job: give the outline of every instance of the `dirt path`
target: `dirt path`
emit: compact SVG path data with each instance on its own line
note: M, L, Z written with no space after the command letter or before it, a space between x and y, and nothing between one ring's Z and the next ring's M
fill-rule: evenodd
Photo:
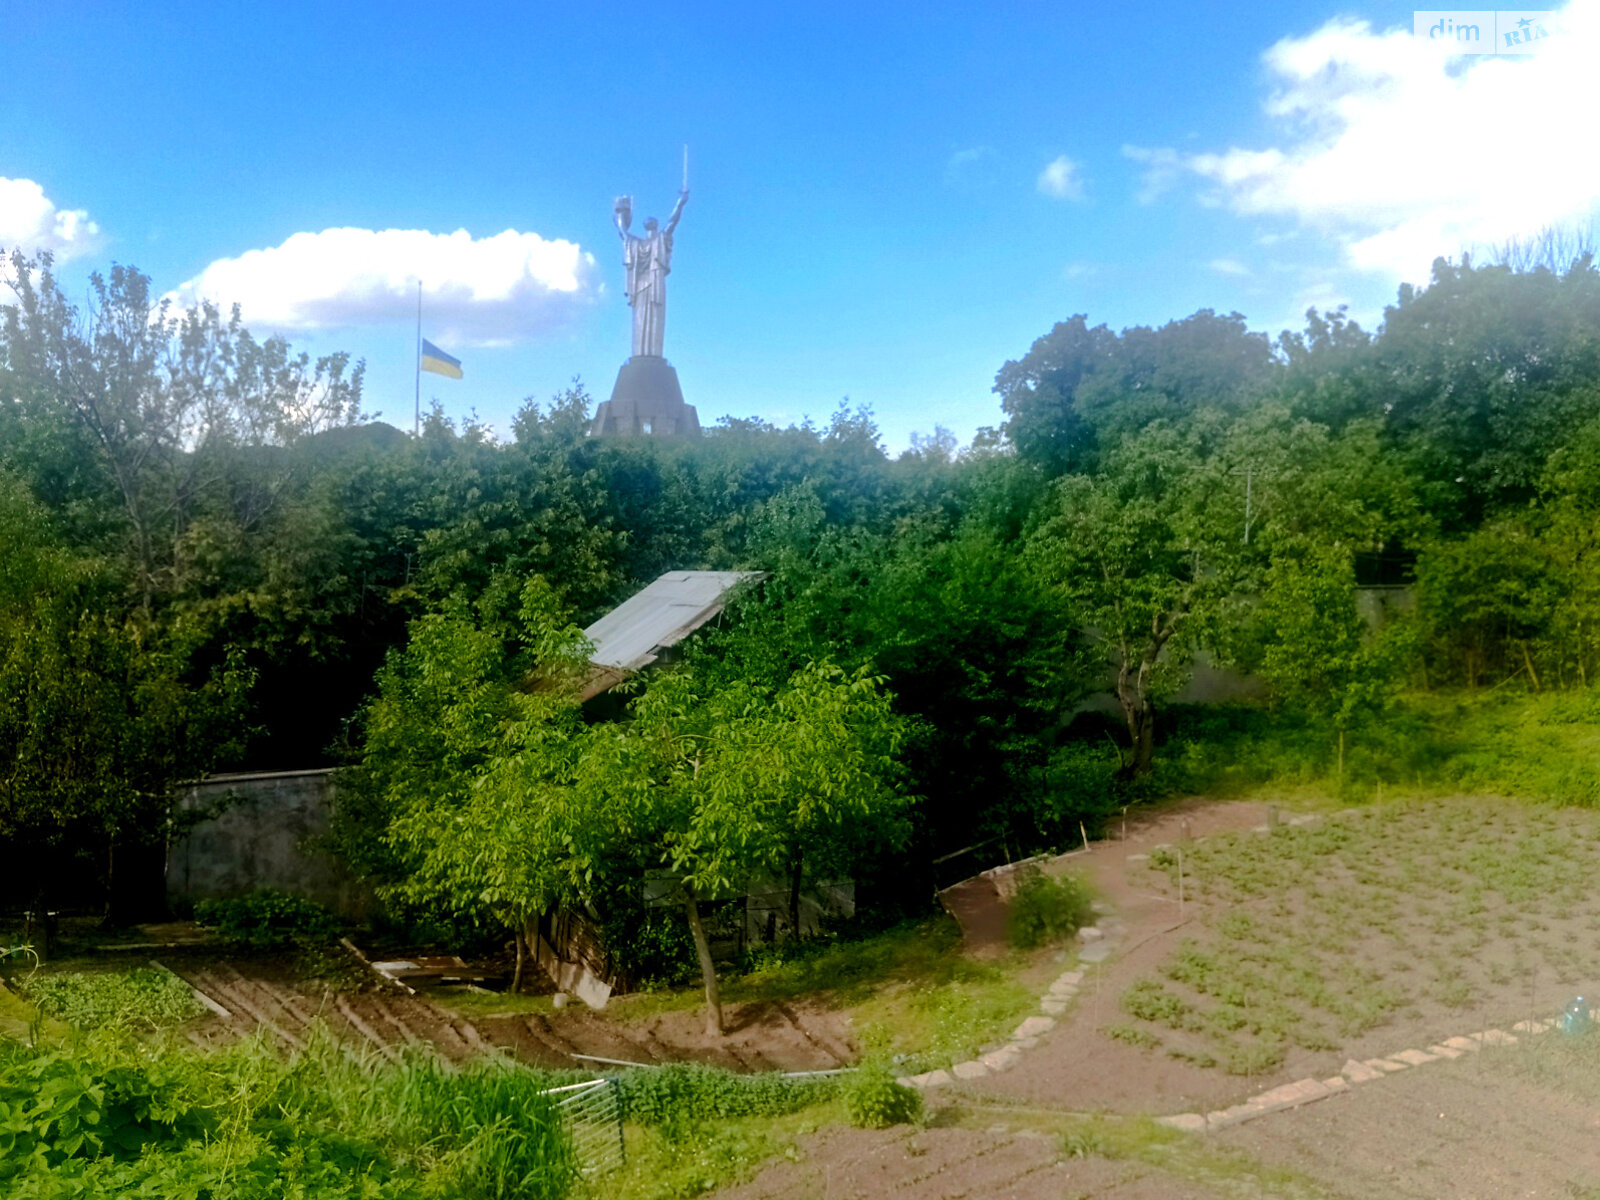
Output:
M807 1140L804 1159L770 1167L749 1184L717 1193L724 1200L868 1200L883 1197L926 1197L932 1200L1061 1200L1065 1197L1093 1197L1097 1200L1218 1200L1213 1193L1192 1187L1141 1164L1066 1157L1055 1139L1045 1134L996 1126L985 1131L961 1128L898 1129L876 1132L837 1128L824 1131Z
M1107 1036L1103 1029L1119 1020L1118 1000L1125 988L1161 961L1184 937L1197 912L1187 908L1182 918L1172 900L1139 890L1129 879L1127 855L1147 853L1155 845L1253 827L1267 820L1267 806L1253 803L1209 803L1197 800L1174 805L1157 815L1129 818L1125 841L1119 824L1116 840L1092 844L1088 853L1060 861L1050 870L1086 873L1120 922L1121 932L1106 961L1088 965L1080 997L1055 1028L1011 1071L962 1085L974 1095L1070 1110L1105 1110L1129 1112L1206 1110L1230 1105L1253 1091L1298 1077L1288 1069L1266 1079L1244 1080L1151 1054Z

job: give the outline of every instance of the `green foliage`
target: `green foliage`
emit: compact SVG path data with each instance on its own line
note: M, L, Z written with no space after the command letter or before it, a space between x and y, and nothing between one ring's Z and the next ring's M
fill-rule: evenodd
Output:
M23 985L24 994L43 1011L83 1030L110 1028L152 1030L179 1023L200 1014L203 1010L184 982L164 971L151 968L138 968L125 972L71 972L32 975Z
M1020 454L1057 474L1093 465L1096 450L1157 421L1176 423L1205 408L1242 406L1268 384L1274 363L1266 336L1249 332L1240 313L1218 316L1212 309L1205 309L1156 329L1136 325L1116 334L1104 325L1090 328L1083 313L1057 324L1050 333L1038 339L1023 359L1003 365L994 384L1008 418L1006 432Z
M835 1077L790 1077L778 1073L742 1075L695 1064L672 1064L658 1068L625 1072L618 1077L619 1094L627 1119L666 1130L675 1135L689 1135L696 1123L725 1118L776 1115L795 1112L833 1096L839 1088Z
M851 670L864 665L883 677L898 712L911 718L904 756L909 788L923 798L917 820L931 846L949 851L996 834L1026 844L1052 840L1068 817L1054 810L1047 761L1059 738L1059 713L1075 704L1092 682L1071 617L1015 552L1017 513L988 512L991 505L1010 508L1009 490L1036 486L1013 461L974 463L960 520L933 511L901 522L891 533L831 526L815 488L796 489L764 505L752 535L752 561L768 578L734 598L728 622L690 652L696 668L723 678L758 677L777 682L808 662L827 659Z
M777 689L739 680L713 690L686 670L660 675L633 705L634 722L613 731L621 754L616 765L627 772L620 785L632 791L666 842L665 860L696 893L710 896L743 884L754 871L789 872L799 853L820 874L840 867L856 846L891 845L904 838L907 799L894 787L905 729L880 681L863 669L849 674L827 663L804 666Z
M32 1049L0 1039L0 1184L7 1195L39 1200L73 1196L138 1195L163 1200L273 1200L288 1195L310 1200L423 1200L444 1195L470 1200L554 1200L568 1194L577 1177L574 1150L545 1091L551 1078L500 1063L479 1063L457 1072L425 1059L370 1066L345 1058L331 1043L319 1041L286 1062L251 1042L209 1057L98 1038L67 1050Z
M914 1122L921 1115L923 1098L920 1091L897 1082L889 1063L874 1059L864 1064L849 1077L840 1089L849 1123L858 1128L877 1129Z
M613 898L613 903L606 907L603 935L608 950L627 970L637 986L647 990L653 987L680 985L692 979L698 969L692 936L678 912L660 908L631 908Z
M589 894L615 829L601 775L578 768L597 738L579 719L576 691L585 645L551 588L537 576L516 590L507 579L473 606L458 598L415 622L406 652L394 654L379 676L380 693L363 713L364 745L361 765L346 773L350 789L335 819L335 838L351 862L376 879L391 898L403 904L482 916L515 930L544 908Z
M259 889L243 896L229 899L201 901L195 906L195 919L198 924L215 929L228 942L254 949L269 949L287 945L326 942L338 936L340 923L332 913L310 899L271 889Z
M1279 697L1302 706L1315 717L1328 722L1341 736L1341 769L1344 732L1381 712L1392 700L1402 668L1414 645L1409 627L1391 620L1376 631L1369 630L1356 609L1353 565L1349 553L1341 548L1307 544L1278 557L1267 573L1258 618L1269 632L1260 671Z
M1008 922L1008 937L1013 946L1020 949L1031 949L1070 938L1092 918L1092 900L1083 882L1074 876L1051 877L1032 867L1022 878L1011 901Z
M149 842L165 833L175 782L203 771L225 743L237 717L248 675L235 660L221 664L209 679L194 680L186 669L183 651L136 617L118 617L115 583L102 563L75 555L60 544L44 511L0 468L0 542L7 547L0 570L0 753L6 765L0 776L0 839L17 839L29 852L12 851L12 872L25 882L60 867L59 850L77 846L103 857L112 844Z
M1239 583L1240 561L1236 531L1243 528L1243 514L1235 509L1235 490L1222 485L1225 466L1207 454L1201 432L1157 423L1110 448L1097 475L1070 475L1058 481L1048 501L1040 507L1027 550L1042 578L1083 625L1098 632L1132 742L1126 772L1135 778L1148 774L1153 762L1155 706L1179 684L1202 634L1220 605Z

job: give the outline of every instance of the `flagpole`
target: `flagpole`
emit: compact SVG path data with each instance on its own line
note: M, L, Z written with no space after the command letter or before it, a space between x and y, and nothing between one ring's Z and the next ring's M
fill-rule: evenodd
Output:
M422 290L422 282L419 277L418 283L417 304L416 351L414 358L415 391L414 398L414 436L420 436L420 366Z

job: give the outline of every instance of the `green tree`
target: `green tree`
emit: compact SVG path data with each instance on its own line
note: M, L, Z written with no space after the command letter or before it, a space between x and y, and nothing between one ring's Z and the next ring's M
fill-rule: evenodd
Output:
M121 534L113 547L127 564L136 596L147 615L171 588L181 543L193 520L204 513L251 530L271 510L286 479L280 463L258 453L311 433L359 420L363 367L340 353L313 362L277 337L258 343L244 327L237 306L227 320L209 303L175 315L169 301L152 297L149 278L130 267L114 266L109 278L91 275L91 302L82 312L62 292L47 253L34 261L14 252L6 278L15 302L0 307L0 392L16 406L16 417L58 429L95 478L77 489L78 493L111 500Z
M1268 634L1259 670L1279 698L1304 708L1312 717L1330 724L1337 736L1337 779L1343 781L1347 736L1357 725L1381 713L1393 698L1403 665L1413 648L1410 629L1392 622L1372 631L1358 612L1352 553L1344 546L1309 543L1279 553L1266 573L1257 616Z
M1553 574L1547 549L1522 519L1500 518L1460 537L1436 540L1420 552L1416 568L1417 613L1424 639L1424 663L1433 678L1456 679L1474 688L1487 678L1528 672L1531 684L1539 686L1532 646L1549 628L1561 583Z
M99 563L76 556L54 543L45 515L17 482L0 472L0 541L7 549L0 561L0 838L11 842L15 878L30 877L45 889L75 855L90 855L101 867L101 883L116 918L125 900L136 905L144 901L118 870L118 856L159 849L171 831L175 785L205 771L236 734L249 675L230 663L196 682L185 669L186 655L140 620L116 615L114 582Z
M1373 346L1372 394L1382 402L1389 439L1424 483L1426 501L1447 528L1462 533L1498 511L1519 507L1533 497L1547 458L1582 425L1600 413L1600 334L1600 272L1585 254L1558 273L1541 266L1526 271L1436 260L1427 287L1402 286L1397 303L1386 310L1383 331Z
M364 712L362 761L344 777L335 833L348 860L379 883L382 893L403 905L487 918L514 932L519 952L513 986L519 988L528 928L537 914L560 905L581 903L593 894L598 873L618 834L607 807L614 797L588 762L596 740L581 718L577 684L584 674L586 643L545 581L536 576L515 592L508 579L471 607L459 597L413 623L409 644L380 671L378 694Z
M1076 315L1036 341L1027 355L1000 368L994 388L1008 417L1006 433L1020 455L1055 474L1091 467L1098 451L1158 420L1179 424L1204 408L1237 409L1270 385L1276 363L1266 336L1249 332L1240 313L1221 315L1205 309L1156 329L1135 325L1116 335L1103 325L1090 328L1083 314Z
M715 967L699 909L699 901L744 889L758 875L786 877L791 881L791 923L798 930L799 885L807 865L821 878L871 847L892 846L905 838L908 798L895 786L904 728L879 680L862 670L848 674L829 664L810 664L777 688L746 681L710 690L688 670L659 675L633 704L633 721L609 728L614 747L603 756L605 775L624 797L637 825L659 837L661 860L676 876L704 980L708 1034L722 1033L722 1015Z
M1542 541L1558 584L1554 593L1550 619L1543 642L1546 653L1560 675L1571 669L1586 687L1594 670L1600 667L1600 419L1586 424L1562 447L1553 453L1540 480L1541 498L1534 518L1542 524Z
M1225 601L1236 592L1241 574L1243 504L1219 464L1204 457L1196 430L1179 431L1162 422L1112 448L1097 474L1064 476L1042 507L1027 550L1042 579L1086 630L1104 645L1131 744L1123 772L1134 779L1149 773L1154 759L1156 704L1176 686Z

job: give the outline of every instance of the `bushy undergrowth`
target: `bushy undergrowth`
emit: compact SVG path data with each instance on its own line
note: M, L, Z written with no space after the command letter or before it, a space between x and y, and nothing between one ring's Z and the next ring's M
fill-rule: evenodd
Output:
M320 905L308 899L272 889L261 889L239 897L225 900L203 901L195 907L195 921L201 925L213 928L226 940L236 945L256 949L272 949L294 944L306 944L330 940L338 936L340 926L337 918Z
M1027 869L1011 901L1007 932L1011 944L1020 949L1031 949L1071 937L1091 919L1092 901L1082 881L1073 876L1051 877L1035 867Z
M888 1064L881 1060L870 1060L848 1078L841 1090L847 1116L851 1124L859 1128L878 1129L915 1121L922 1113L922 1094L914 1089L898 1082Z
M1124 802L1196 793L1219 797L1247 794L1262 787L1320 789L1357 797L1400 792L1424 794L1485 793L1582 806L1600 806L1600 691L1578 689L1534 694L1513 692L1408 693L1391 709L1349 731L1341 772L1336 731L1291 709L1257 705L1175 706L1166 714L1152 776L1133 785L1115 779L1116 759L1108 752L1097 758L1088 752L1080 784L1122 796Z
M101 1038L67 1049L32 1048L0 1038L0 1194L18 1200L126 1196L168 1200L347 1200L422 1200L446 1196L463 1200L550 1200L567 1194L578 1174L573 1148L543 1090L553 1082L540 1073L487 1061L456 1072L424 1058L377 1065L351 1061L329 1042L317 1038L306 1052L286 1060L251 1042L212 1056Z
M698 1064L675 1064L655 1069L631 1071L619 1077L618 1088L626 1119L672 1132L685 1131L689 1122L752 1116L775 1116L794 1112L831 1097L839 1090L836 1076L789 1077L779 1074L738 1075Z
M44 1012L85 1030L112 1028L151 1030L176 1024L198 1015L202 1010L189 988L181 980L155 968L140 968L125 972L68 973L35 975L21 987L28 998Z

